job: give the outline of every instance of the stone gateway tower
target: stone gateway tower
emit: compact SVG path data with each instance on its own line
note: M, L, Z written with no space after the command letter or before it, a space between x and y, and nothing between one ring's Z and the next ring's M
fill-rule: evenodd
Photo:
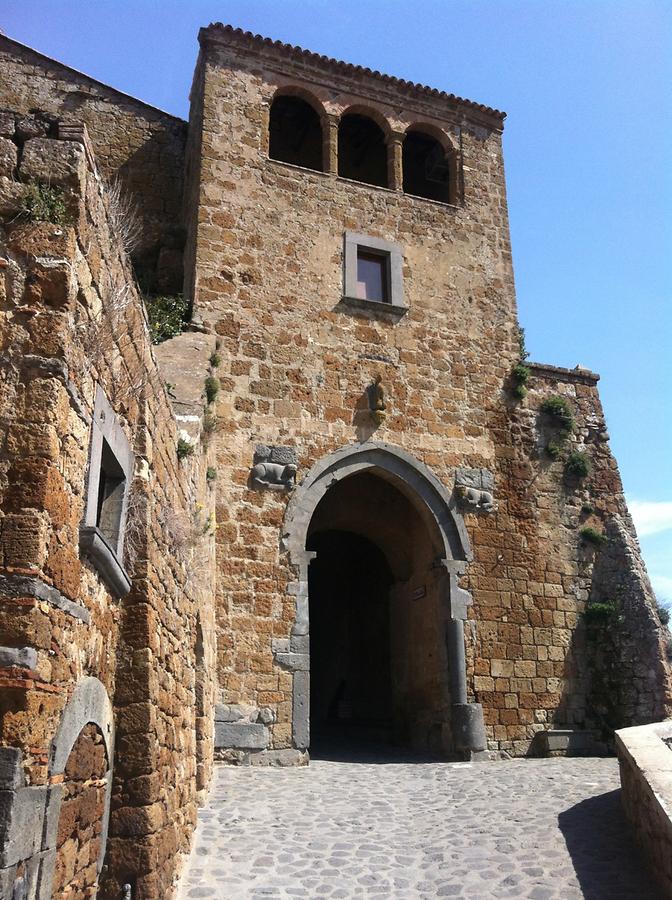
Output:
M614 728L658 720L672 712L667 647L610 446L593 372L526 362L516 310L501 141L505 114L477 103L216 24L202 29L187 124L2 36L0 46L0 342L2 346L0 412L0 896L50 898L69 885L72 896L170 898L214 761L247 765L302 765L320 748L388 744L449 759L610 749Z
M218 757L239 761L300 762L319 738L377 735L414 748L448 755L496 749L525 755L539 733L555 727L584 730L596 721L582 616L588 602L617 602L620 576L594 571L596 553L581 530L609 531L615 554L624 562L634 539L608 442L593 373L526 366L528 394L521 403L512 374L520 358L501 142L504 114L479 104L217 25L201 31L186 165L192 202L185 266L195 319L218 336L218 435L217 675L222 704L216 711L215 744ZM665 679L661 661L634 674L633 708L664 709ZM653 658L659 659L656 617L639 606L651 634ZM569 457L592 468L584 479L568 471ZM540 411L551 397L560 403L559 414ZM562 415L572 419L561 451Z

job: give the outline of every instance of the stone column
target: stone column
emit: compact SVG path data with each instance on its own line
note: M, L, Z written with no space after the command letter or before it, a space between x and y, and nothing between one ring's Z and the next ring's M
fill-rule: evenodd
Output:
M402 159L403 155L402 151L403 143L405 137L404 133L393 132L387 141L388 187L396 191L403 191L403 168Z
M322 123L323 135L323 144L322 151L323 171L328 174L336 176L338 173L338 137L339 117L328 113L324 118Z
M450 617L446 630L446 639L449 663L451 702L451 720L455 749L472 756L486 750L487 745L482 706L477 703L468 703L467 698L466 663L464 641L464 622L467 617L467 608L471 601L469 593L458 586L456 573L449 572L448 583Z

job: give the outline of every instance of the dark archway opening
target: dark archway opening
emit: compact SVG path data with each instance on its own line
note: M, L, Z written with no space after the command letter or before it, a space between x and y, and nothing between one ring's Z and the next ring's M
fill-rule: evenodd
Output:
M439 141L429 135L419 131L411 131L406 134L403 145L403 189L405 193L445 203L453 202L451 175L451 159Z
M323 171L322 156L322 128L319 115L310 104L298 97L292 96L280 96L273 101L270 112L269 133L269 156L274 159L319 171Z
M378 186L388 187L387 147L383 130L372 120L365 116L353 113L344 115L339 123L338 144L338 174L343 177Z
M435 563L442 555L440 536L418 503L384 472L369 470L342 479L329 488L316 507L309 526L306 549L315 553L308 570L310 655L310 754L374 757L379 752L397 759L401 753L445 755L451 752L450 701L446 639L445 569Z
M372 541L348 531L332 530L313 534L307 546L318 554L309 571L310 606L311 686L311 746L343 740L360 744L370 742L389 742L392 737L392 696L390 652L389 592L393 577L384 554Z

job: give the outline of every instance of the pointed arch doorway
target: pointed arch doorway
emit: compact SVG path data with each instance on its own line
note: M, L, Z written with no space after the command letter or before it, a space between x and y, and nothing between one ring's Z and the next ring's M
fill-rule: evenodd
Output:
M463 623L470 598L456 583L471 557L466 528L447 491L429 469L409 454L393 445L373 442L345 447L317 462L294 491L286 512L283 543L298 576L291 589L297 600L289 653L277 654L294 672L292 728L294 746L300 749L311 747L311 715L315 738L334 736L354 740L370 737L448 756L468 754L486 749L481 705L467 702Z

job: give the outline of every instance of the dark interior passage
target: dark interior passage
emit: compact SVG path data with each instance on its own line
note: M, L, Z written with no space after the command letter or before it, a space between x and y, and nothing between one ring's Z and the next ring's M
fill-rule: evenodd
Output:
M403 143L403 189L405 193L446 203L453 202L451 195L451 181L450 160L444 149L438 141L429 135L418 131L409 131Z
M343 177L383 187L388 187L387 150L384 132L374 121L365 116L354 114L347 114L342 117L339 127L338 142L338 174Z
M374 543L349 531L331 530L311 535L308 548L318 552L309 569L311 674L311 745L337 740L348 740L356 743L379 742L391 739L392 723L392 694L390 652L389 591L393 579L384 554Z
M319 115L311 105L298 97L290 96L279 96L273 102L270 113L269 134L269 156L274 159L320 171L322 170L322 129Z

